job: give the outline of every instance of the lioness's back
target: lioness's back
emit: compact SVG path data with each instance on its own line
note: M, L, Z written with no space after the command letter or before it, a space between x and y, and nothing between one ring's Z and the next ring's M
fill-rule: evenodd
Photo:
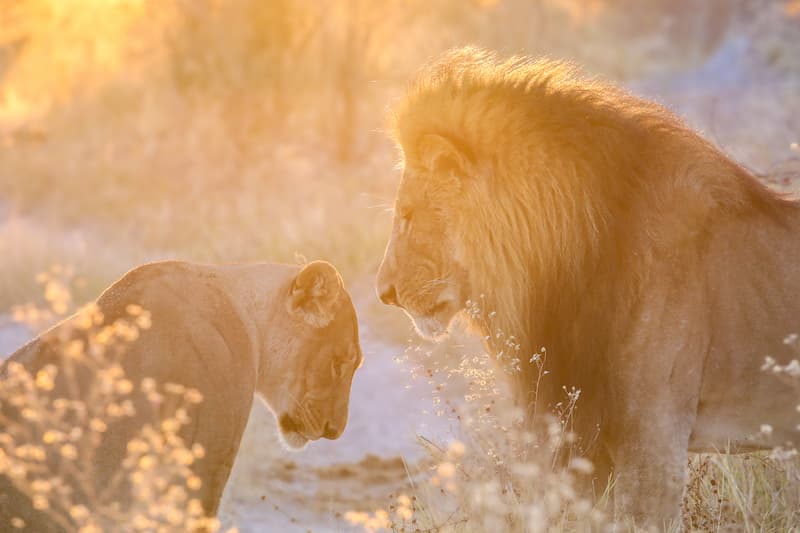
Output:
M118 365L133 385L130 398L136 415L109 419L91 459L93 485L107 489L130 453L130 445L146 424L167 431L162 423L178 424L179 446L193 452L199 444L202 451L188 463L202 484L194 490L207 515L214 515L234 461L255 393L259 392L278 416L284 408L275 403L275 384L309 383L301 373L325 360L310 365L303 359L318 352L321 339L341 354L336 344L358 347L356 318L349 298L334 267L318 262L304 267L273 264L214 266L171 261L144 265L132 270L107 289L88 310L69 318L16 352L2 368L5 374L10 365L21 365L33 376L48 365L60 368L78 342L91 365L79 372L58 373L53 393L67 398L77 389L81 401L90 402L105 373ZM6 496L0 503L0 520L7 523L14 517L21 517L39 532L62 529L32 511L30 501L2 478ZM346 409L351 375L340 371L340 381L320 384L334 394L325 405ZM184 397L203 397L200 405L171 405L169 391ZM113 501L125 508L134 498L128 485L115 492ZM344 426L337 422L335 435L328 426L323 427L326 438L337 438ZM290 429L318 438L324 435L293 424ZM87 492L74 502L90 506L96 503ZM121 354L110 348L121 340L123 349ZM286 358L274 360L276 348ZM108 355L108 370L100 361ZM326 415L314 417L324 422L330 418ZM340 366L340 362L332 360L328 364ZM325 391L312 391L314 397Z

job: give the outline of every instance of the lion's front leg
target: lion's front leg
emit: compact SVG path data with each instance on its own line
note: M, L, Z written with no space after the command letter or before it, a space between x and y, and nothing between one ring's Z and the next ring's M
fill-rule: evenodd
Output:
M686 469L690 428L673 417L660 413L652 413L652 417L646 417L634 425L628 425L628 430L611 449L615 465L614 497L615 507L615 520L621 524L633 523L639 527L657 528L661 530L680 524L682 499L686 483ZM671 424L669 419L676 420Z

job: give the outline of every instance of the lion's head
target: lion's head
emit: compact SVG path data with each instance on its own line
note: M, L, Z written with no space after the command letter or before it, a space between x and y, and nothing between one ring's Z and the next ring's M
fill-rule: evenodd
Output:
M362 357L359 343L357 317L352 303L339 274L333 266L323 261L315 261L305 266L288 284L283 305L277 310L283 323L280 328L285 334L276 339L267 339L270 352L282 354L279 362L265 368L260 376L259 390L276 416L284 442L291 448L302 448L308 441L322 438L337 439L346 427L351 383L355 370L361 365Z
M464 209L461 182L463 169L451 155L457 157L457 153L445 138L435 135L428 135L421 140L427 157L423 160L406 160L404 176L400 185L394 212L393 229L378 276L378 289L381 300L385 303L402 307L412 319L419 333L426 337L437 338L443 335L454 317L462 307L470 292L466 266L458 231L459 214Z
M562 212L543 212L542 219L530 215L536 207L550 208L549 202L562 191L543 180L528 179L532 161L545 144L536 145L542 132L533 132L527 122L532 118L520 113L519 89L532 74L515 70L511 63L498 66L491 55L470 48L448 54L421 72L400 104L394 109L391 128L401 156L403 172L395 204L393 229L377 279L378 296L385 303L400 306L411 316L419 333L432 339L442 336L469 299L478 300L491 287L495 300L516 308L504 314L513 320L522 316L517 303L535 268L550 268L546 252L532 256L535 249L561 248L561 241L582 230L582 221L562 228ZM569 76L567 66L548 65L547 76ZM543 176L559 169L538 168ZM502 77L497 73L505 69L509 75ZM571 245L584 240L575 238Z
M668 131L673 119L612 87L582 78L570 64L515 58L500 62L493 54L467 47L447 54L420 72L403 100L393 109L391 129L400 153L403 172L396 199L392 233L377 278L377 290L382 302L402 307L413 319L421 335L439 338L469 299L482 304L481 312L495 312L499 322L493 326L521 337L528 332L533 315L556 299L566 300L565 287L579 291L600 257L615 250L601 251L606 236L644 193L663 198L670 186L655 182L635 189L634 182L639 178L644 129ZM686 211L706 199L699 193L680 199ZM613 158L606 156L605 142L628 146Z

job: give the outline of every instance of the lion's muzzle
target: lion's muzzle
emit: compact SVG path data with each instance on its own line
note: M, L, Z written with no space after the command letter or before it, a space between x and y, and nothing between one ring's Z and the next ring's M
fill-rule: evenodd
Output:
M378 295L381 302L387 305L399 306L397 296L397 292L395 286L390 284L385 286L378 286Z

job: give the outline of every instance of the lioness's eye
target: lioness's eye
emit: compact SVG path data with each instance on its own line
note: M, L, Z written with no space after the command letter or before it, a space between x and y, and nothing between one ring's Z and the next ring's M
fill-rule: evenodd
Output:
M347 363L339 361L338 362L334 362L332 367L333 373L334 378L339 378L343 377L346 369Z
M400 217L399 230L401 234L407 231L410 225L412 218L412 212L410 211L400 212Z

